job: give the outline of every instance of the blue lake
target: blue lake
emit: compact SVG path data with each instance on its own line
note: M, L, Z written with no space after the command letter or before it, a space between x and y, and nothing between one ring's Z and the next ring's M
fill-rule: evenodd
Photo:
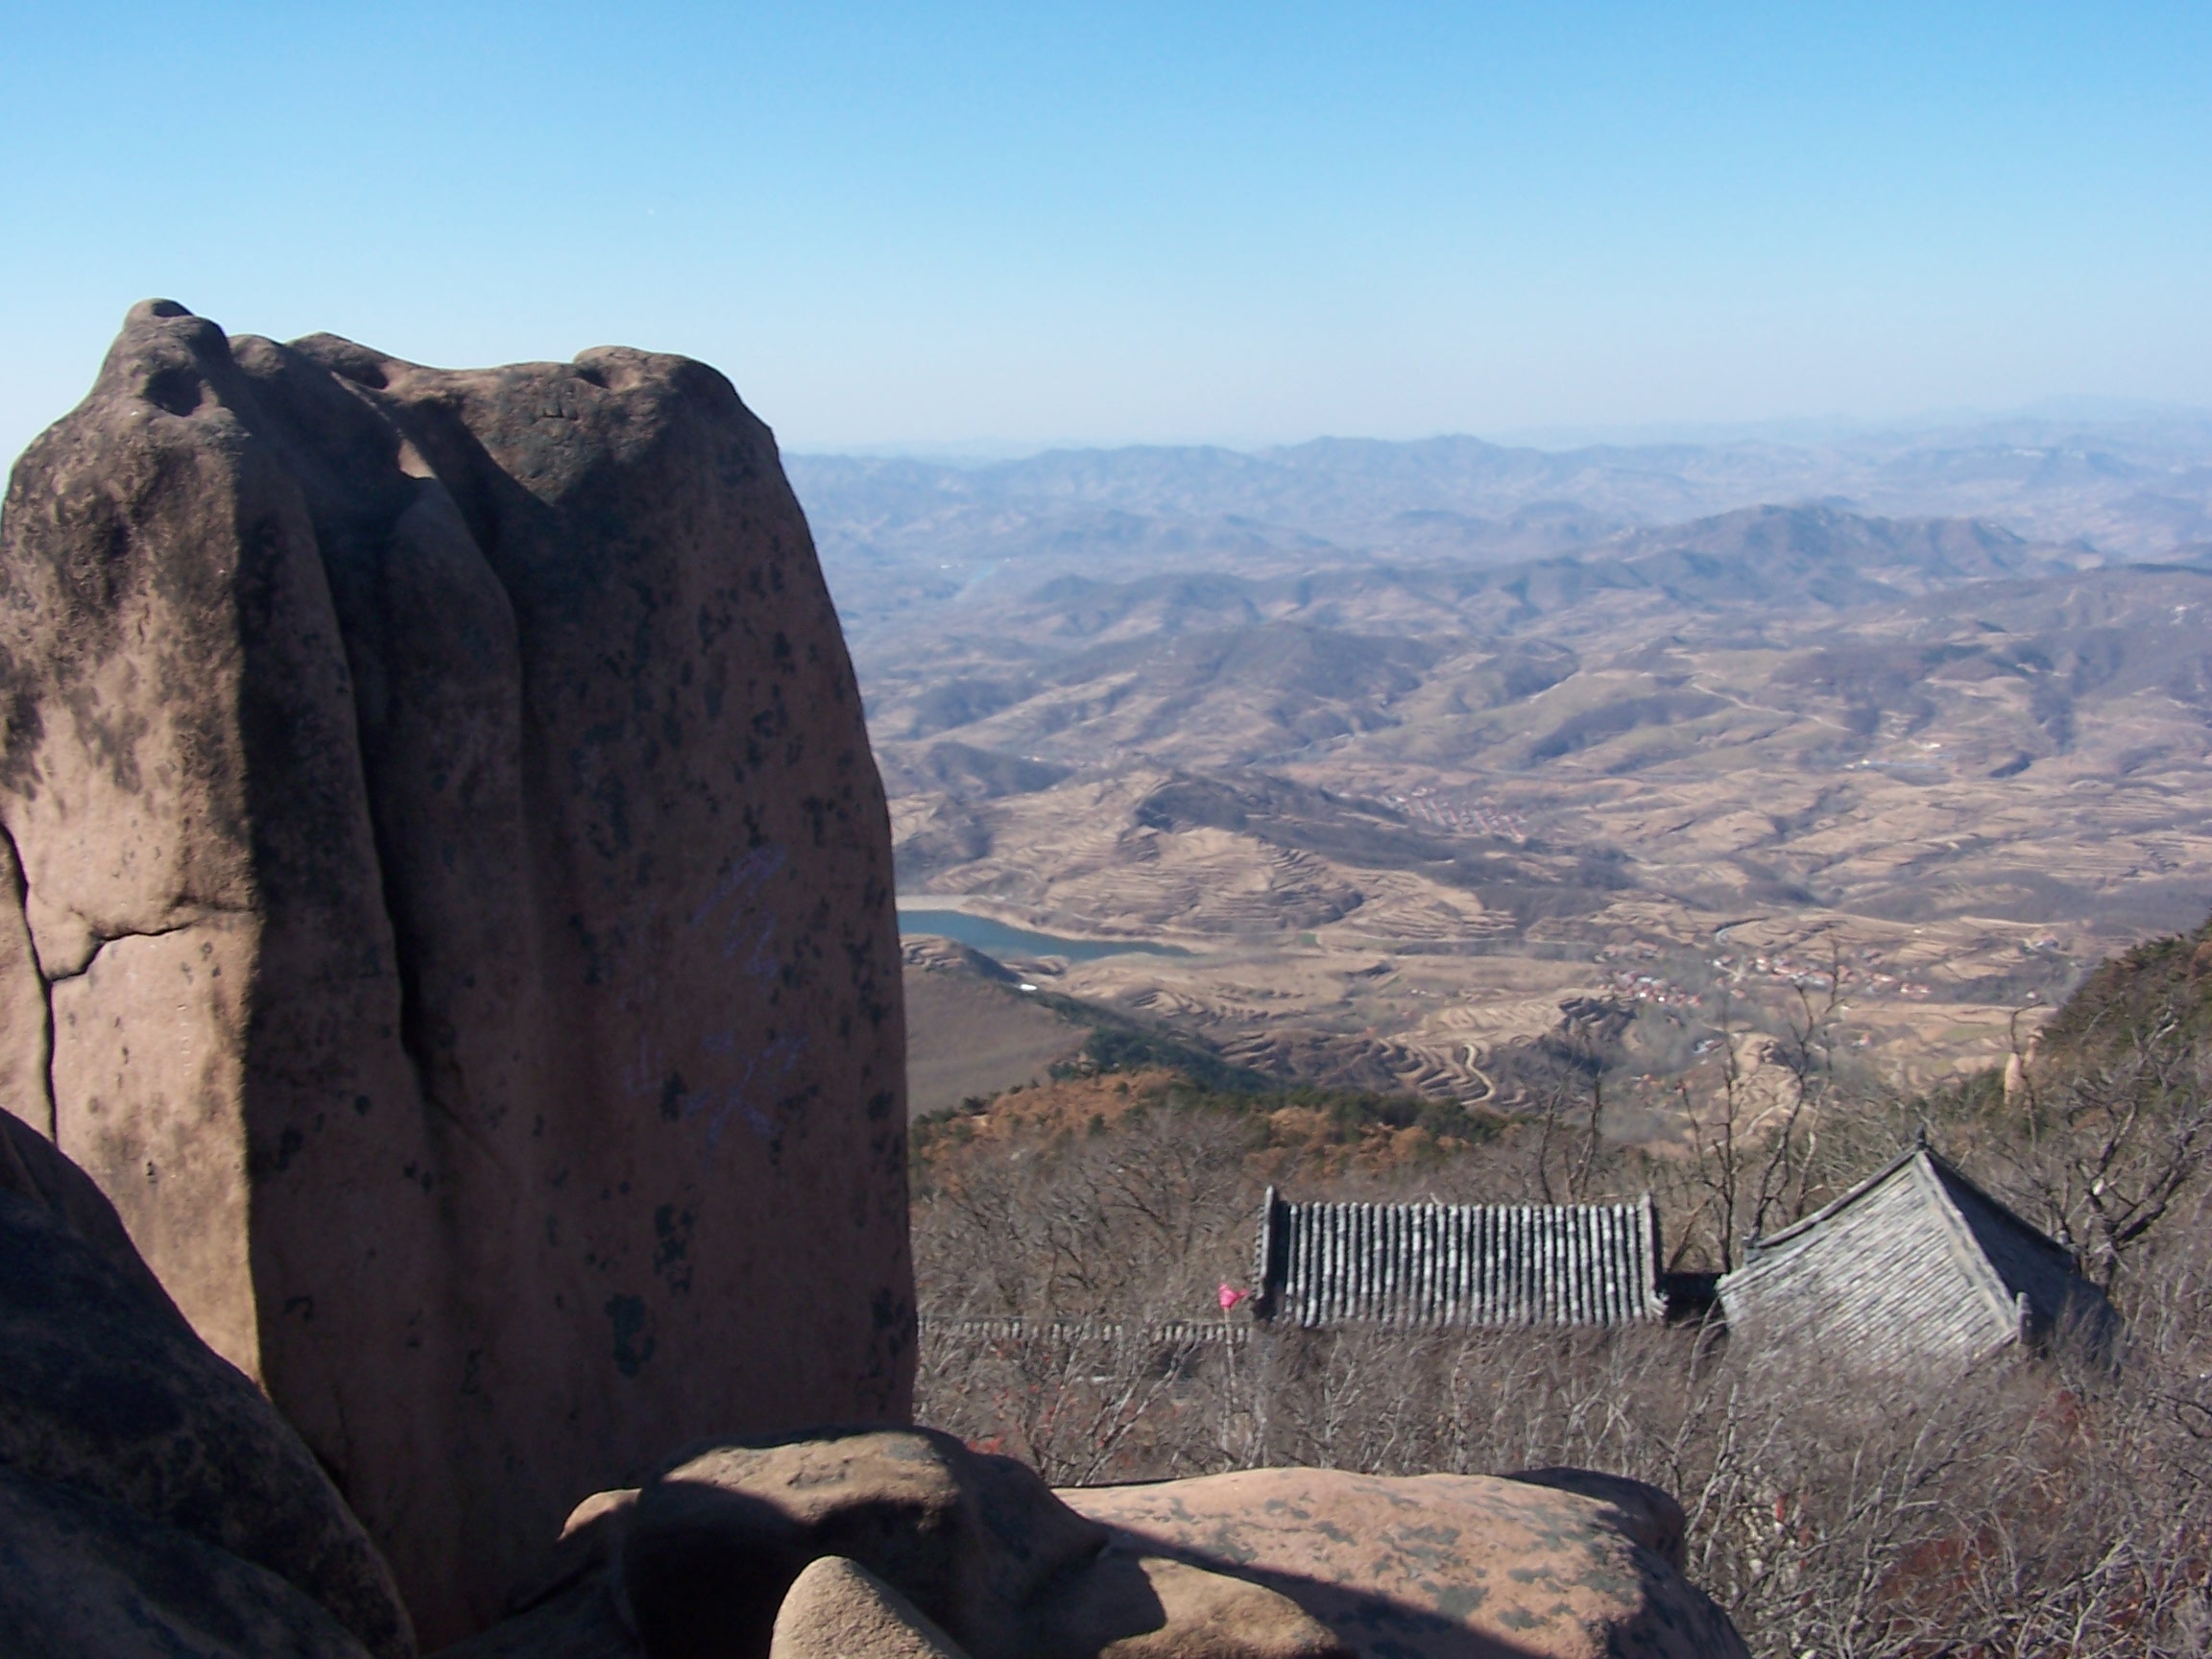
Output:
M1174 947L1133 941L1067 939L1014 926L956 910L902 908L897 912L901 934L921 933L943 936L993 955L1060 956L1074 961L1086 961L1119 953L1142 953L1169 956L1187 956L1190 952Z

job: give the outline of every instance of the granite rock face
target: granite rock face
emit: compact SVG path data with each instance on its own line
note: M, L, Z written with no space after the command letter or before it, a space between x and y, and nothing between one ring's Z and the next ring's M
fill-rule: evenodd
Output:
M1744 1659L1747 1650L1724 1614L1659 1551L1680 1509L1664 1493L1617 1478L1549 1469L1532 1479L1450 1475L1388 1478L1322 1470L1274 1468L1134 1487L1072 1490L1062 1494L1078 1512L1112 1528L1124 1547L1191 1559L1235 1561L1238 1575L1278 1590L1366 1659ZM1588 1485L1601 1496L1565 1489L1570 1483Z
M0 1467L0 1651L46 1659L260 1659L279 1653L290 1659L365 1659L365 1651L322 1608L285 1580L198 1539L67 1486L31 1479Z
M828 1555L805 1567L785 1595L776 1616L770 1649L771 1659L848 1659L862 1653L873 1659L963 1659L955 1646L898 1592L854 1561Z
M84 1175L17 1119L0 1113L0 1653L32 1655L299 1654L409 1659L415 1650L407 1617L384 1564L306 1448L252 1382L200 1341L132 1250L112 1211Z
M779 1608L791 1585L809 1563L828 1554L850 1558L889 1583L975 1659L1025 1659L1034 1649L1030 1618L1056 1577L1095 1556L1108 1541L1105 1528L1081 1519L1055 1498L1035 1471L1012 1458L974 1453L940 1431L823 1432L782 1442L724 1443L681 1458L639 1491L622 1539L620 1576L638 1627L656 1659L764 1659Z
M1122 1488L1051 1492L1025 1467L929 1431L826 1431L785 1442L712 1445L684 1456L639 1491L604 1493L577 1511L529 1607L445 1659L789 1659L832 1648L852 1659L926 1659L949 1647L973 1659L1744 1659L1729 1622L1663 1553L1679 1543L1680 1509L1663 1493L1623 1479L1560 1469L1520 1478L1377 1478L1295 1468Z
M1551 1487L1593 1501L1602 1506L1599 1514L1603 1523L1667 1562L1677 1571L1685 1570L1687 1555L1687 1517L1678 1501L1662 1489L1623 1477L1569 1467L1552 1466L1515 1471L1503 1478L1526 1484Z
M973 1659L1348 1659L1338 1639L1287 1598L1223 1566L1117 1548L1108 1530L1080 1517L1025 1464L972 1450L939 1431L861 1429L702 1447L681 1456L640 1490L603 1493L578 1508L523 1611L443 1659L789 1659L831 1646L861 1659L907 1659L943 1649Z
M10 480L0 546L0 1097L94 1176L162 1285L208 1343L269 1390L385 1551L426 1642L482 1627L539 1545L585 1493L632 1481L669 1447L704 1434L906 1415L913 1358L905 1236L900 974L887 820L838 626L771 438L717 373L682 358L602 349L572 362L447 373L323 335L286 345L241 336L158 301L133 309L87 400L31 445Z

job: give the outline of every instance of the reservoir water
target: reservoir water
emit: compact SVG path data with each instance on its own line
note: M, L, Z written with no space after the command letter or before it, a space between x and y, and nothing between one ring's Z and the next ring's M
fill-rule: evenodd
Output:
M1141 953L1184 957L1190 952L1174 947L1136 941L1068 939L1017 927L961 911L901 907L897 915L902 935L923 933L946 937L992 955L1059 956L1073 961L1088 961L1118 953Z

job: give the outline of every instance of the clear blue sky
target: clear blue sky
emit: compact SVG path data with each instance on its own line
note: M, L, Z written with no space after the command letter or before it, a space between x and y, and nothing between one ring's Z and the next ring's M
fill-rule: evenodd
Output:
M2212 6L2128 4L1395 4L834 5L41 5L11 0L0 13L0 453L79 397L127 304L172 296L235 332L337 331L435 364L554 357L613 341L685 351L720 365L788 445L1266 440L2000 408L2076 394L2212 405Z

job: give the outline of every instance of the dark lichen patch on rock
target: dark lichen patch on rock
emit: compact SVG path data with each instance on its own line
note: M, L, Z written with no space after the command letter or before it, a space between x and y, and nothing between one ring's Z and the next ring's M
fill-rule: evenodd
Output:
M1601 1498L1529 1481L1485 1477L1433 1476L1395 1479L1319 1470L1281 1469L1065 1494L1080 1511L1113 1526L1128 1549L1176 1552L1182 1559L1242 1575L1289 1597L1339 1635L1348 1649L1377 1659L1462 1659L1469 1652L1544 1653L1585 1659L1729 1659L1744 1649L1719 1609L1635 1536L1680 1520L1679 1506L1656 1489L1610 1477L1590 1476ZM1569 1537L1577 1541L1572 1563L1558 1559Z

